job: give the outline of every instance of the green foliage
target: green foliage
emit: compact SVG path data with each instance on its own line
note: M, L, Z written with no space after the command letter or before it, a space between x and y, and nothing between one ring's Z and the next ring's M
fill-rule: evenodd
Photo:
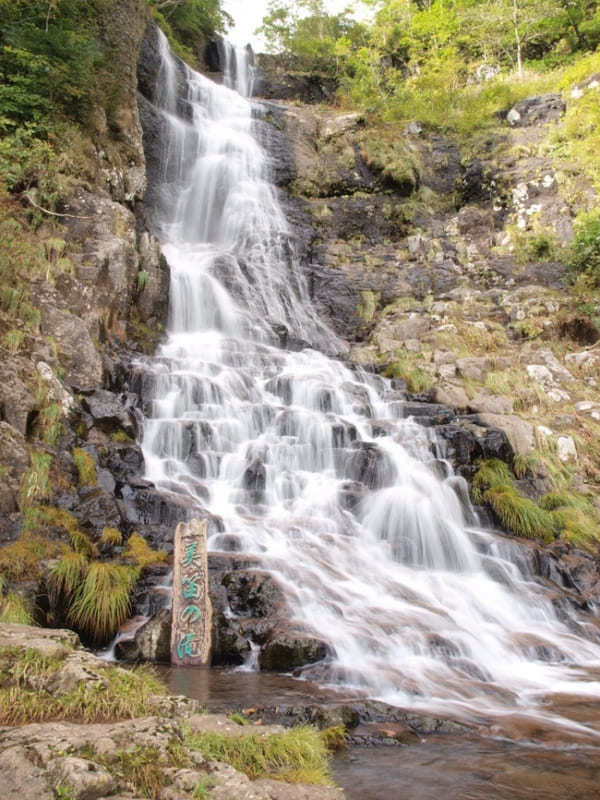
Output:
M600 287L600 211L597 210L588 214L581 214L577 221L574 239L572 243L569 264L569 269L574 276L581 274L586 275L592 286L598 288Z
M75 689L64 693L50 692L43 688L30 688L42 685L62 670L67 653L61 658L45 656L34 650L24 650L13 648L1 648L0 656L0 725L18 725L55 720L68 720L87 723L119 720L148 715L155 712L156 695L164 695L165 690L152 671L146 668L126 670L110 665L99 668L99 680L81 681Z
M69 622L91 640L99 643L108 640L128 617L131 605L131 594L139 575L139 569L117 563L103 562L92 562L82 582L72 598L67 615Z
M245 726L249 724L248 719L242 714L238 712L231 712L228 716L231 721L241 726Z
M553 519L549 512L521 494L514 484L514 476L507 464L497 459L490 459L482 463L473 479L472 488L472 495L475 503L487 503L494 511L503 526L517 535L527 538L540 538L548 542L553 541L556 527Z
M79 486L94 486L98 483L95 461L91 455L81 448L75 448L72 454L74 462L78 471Z
M292 67L298 70L329 73L338 73L343 69L348 53L362 41L363 27L346 13L328 14L324 0L298 0L291 2L284 0L271 0L267 14L259 31L263 36L270 51L287 54L291 57Z
M128 443L132 441L132 439L124 430L120 430L115 432L111 435L111 440L116 443Z
M418 365L415 357L407 351L403 350L396 351L397 360L388 365L382 373L384 377L401 379L405 381L409 394L418 394L423 392L430 388L432 384L432 377L423 368Z
M89 565L86 556L78 552L71 551L64 554L52 567L49 572L47 579L47 584L51 599L56 606L61 598L69 598L74 596L83 582L87 573Z
M262 735L258 732L245 735L231 736L210 732L200 732L189 735L185 742L190 748L200 751L205 758L230 763L234 768L243 772L252 780L262 777L270 777L285 781L326 785L331 783L329 773L327 747L323 735L311 726L300 726L288 730L281 734Z
M174 52L185 60L191 63L202 60L202 48L207 39L213 38L217 34L223 34L233 21L229 14L222 7L221 0L147 0L151 8L154 18L165 33Z
M40 133L47 131L47 118L57 112L81 120L88 109L103 55L98 34L98 17L105 0L92 0L82 3L77 0L0 0L0 131L7 133L25 125Z
M138 292L143 291L147 284L149 276L148 272L144 270L140 270L137 275L137 288Z

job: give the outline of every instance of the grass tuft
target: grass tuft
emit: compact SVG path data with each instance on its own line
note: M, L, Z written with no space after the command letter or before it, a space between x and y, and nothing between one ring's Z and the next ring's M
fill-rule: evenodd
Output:
M112 546L122 546L123 537L120 531L114 528L109 527L105 527L102 532L99 539L100 544Z
M329 770L327 745L323 736L317 729L309 726L299 726L280 734L260 735L260 733L236 736L228 736L212 732L200 732L187 736L186 743L190 748L200 751L205 758L227 762L253 780L263 777L269 777L294 783L298 782L319 785L331 785Z
M74 462L78 470L79 486L95 486L98 482L95 462L91 455L81 448L75 448L72 453Z
M68 621L93 642L105 642L116 633L117 629L129 616L131 605L131 594L139 575L139 570L133 567L112 562L92 562L83 581L77 591L67 614Z
M50 570L47 580L48 588L53 604L57 604L60 598L72 597L81 585L84 580L88 570L89 566L87 559L84 555L78 552L67 552L60 559Z
M154 550L138 532L132 533L127 542L127 548L123 553L123 558L134 560L142 569L155 564L165 563L168 557L166 551L162 550Z
M0 599L0 623L14 623L18 624L31 625L35 624L33 617L22 596L16 593L11 592L4 598Z

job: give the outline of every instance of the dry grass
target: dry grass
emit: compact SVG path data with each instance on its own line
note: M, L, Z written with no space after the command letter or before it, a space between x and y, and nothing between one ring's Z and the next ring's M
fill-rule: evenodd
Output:
M168 556L165 550L154 550L139 533L135 532L129 538L127 542L127 548L123 553L123 558L135 561L142 569L152 565L166 563Z

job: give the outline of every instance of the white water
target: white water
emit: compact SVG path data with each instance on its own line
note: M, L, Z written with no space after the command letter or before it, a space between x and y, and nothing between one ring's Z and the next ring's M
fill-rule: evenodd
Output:
M357 373L322 353L340 350L340 341L314 316L287 224L269 178L268 158L253 136L252 104L237 92L186 69L187 100L194 116L186 121L175 116L177 67L161 38L163 66L156 101L168 123L162 205L156 216L172 276L169 337L153 362L154 397L143 440L148 480L184 494L222 518L226 534L237 538L243 552L258 553L284 586L299 625L330 642L335 653L322 680L359 687L368 694L395 704L468 715L525 712L544 716L544 697L556 692L600 697L600 684L592 676L600 664L597 627L593 619L576 615L565 601L556 612L550 590L534 581L519 546L475 527L469 505L459 500L460 481L452 476L440 481L426 430L401 417L399 398L386 380ZM291 353L280 348L272 326L285 325L291 336L311 342L314 348ZM251 82L239 51L228 77L246 92ZM208 545L220 550L222 534L214 533ZM341 502L349 489L352 502Z

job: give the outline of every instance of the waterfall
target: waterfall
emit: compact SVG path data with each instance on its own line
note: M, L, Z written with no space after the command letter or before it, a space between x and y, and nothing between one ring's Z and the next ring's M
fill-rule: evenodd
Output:
M228 51L225 86L216 84L173 59L161 35L161 68L155 103L165 122L164 171L154 220L171 272L169 336L149 366L153 388L142 437L148 479L221 517L228 540L234 539L243 552L256 554L281 583L299 625L331 644L333 655L318 671L321 682L355 687L393 704L472 717L524 711L542 717L549 696L559 693L599 697L600 683L593 676L600 664L599 632L594 618L575 611L565 602L558 611L551 590L534 578L516 543L479 528L456 475L441 479L430 434L410 419L402 419L402 396L387 380L352 370L331 355L344 347L313 312L289 227L269 177L269 159L253 135L253 103L230 86L247 93L251 82L244 51ZM280 347L280 330L306 344L291 352ZM213 532L208 547L220 549L223 533ZM177 100L177 82L186 89Z

